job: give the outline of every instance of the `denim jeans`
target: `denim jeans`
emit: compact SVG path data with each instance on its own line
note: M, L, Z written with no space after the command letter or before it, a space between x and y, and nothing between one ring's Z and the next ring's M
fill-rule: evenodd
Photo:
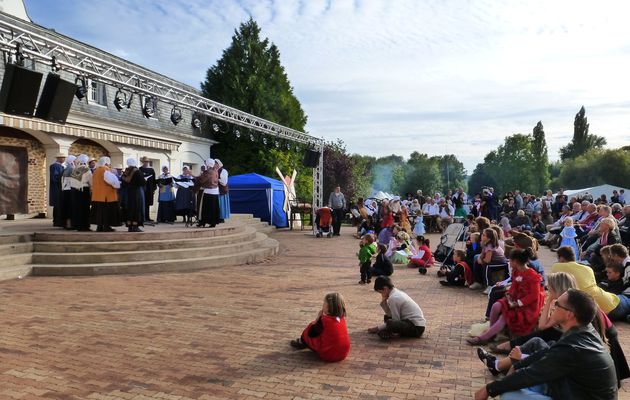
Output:
M623 320L630 314L630 297L624 294L620 294L616 296L619 296L620 302L616 308L609 312L608 316L612 321L616 321Z
M542 394L546 392L546 385L543 384L528 388L510 392L505 393L500 396L500 400L554 400L549 396Z

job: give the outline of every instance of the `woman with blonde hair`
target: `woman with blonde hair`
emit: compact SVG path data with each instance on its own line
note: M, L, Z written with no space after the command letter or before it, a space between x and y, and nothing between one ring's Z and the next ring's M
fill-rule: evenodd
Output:
M346 311L346 306L343 296L339 293L333 292L325 295L322 308L319 312L317 318L306 327L300 338L291 341L290 344L294 349L303 349L308 348L315 352L323 361L332 362L340 361L346 358L350 350L350 342L345 321Z

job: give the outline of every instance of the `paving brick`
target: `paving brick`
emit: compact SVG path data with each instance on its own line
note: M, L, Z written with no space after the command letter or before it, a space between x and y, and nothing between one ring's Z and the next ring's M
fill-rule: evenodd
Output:
M199 272L125 276L30 278L0 283L0 399L22 398L131 400L136 399L204 400L215 399L458 399L471 398L476 389L492 379L464 340L470 324L482 320L486 297L475 291L441 287L433 273L422 277L414 270L396 267L394 282L419 302L429 323L424 338L417 340L396 340L386 343L365 331L382 319L378 296L371 287L356 285L359 278L355 254L358 244L347 227L340 238L315 239L299 231L282 231L272 234L281 244L279 256L260 264L224 267ZM322 363L310 351L293 351L288 344L318 312L325 292L340 291L346 299L349 313L347 322L353 347L347 360L339 363ZM627 324L618 325L622 347L630 349L630 330ZM546 268L552 266L553 254L543 249L540 256ZM618 398L630 399L629 384L625 382Z

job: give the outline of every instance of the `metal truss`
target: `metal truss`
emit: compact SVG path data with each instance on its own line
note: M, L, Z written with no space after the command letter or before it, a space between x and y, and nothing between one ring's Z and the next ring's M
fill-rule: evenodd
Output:
M99 57L81 49L80 46L64 38L54 38L52 33L36 25L17 20L6 14L0 13L0 50L14 60L25 58L83 77L135 93L153 98L169 104L236 125L248 128L267 135L308 145L320 153L318 165L313 171L313 209L320 208L323 204L323 140L205 98L191 88L179 87L157 75L152 77L150 72L132 64L105 59L108 55Z
M32 59L37 62L72 73L80 77L84 77L149 97L220 120L247 128L275 137L305 144L318 148L323 144L323 140L208 99L191 90L176 86L166 80L151 76L147 71L132 65L123 65L91 54L70 43L64 43L51 37L47 31L35 25L14 20L5 14L0 14L0 50L8 54L15 59L23 57Z

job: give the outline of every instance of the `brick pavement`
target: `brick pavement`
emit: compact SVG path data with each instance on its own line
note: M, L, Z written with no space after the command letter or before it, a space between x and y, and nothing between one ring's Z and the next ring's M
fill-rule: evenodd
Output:
M359 275L355 255L358 242L350 237L351 229L346 227L339 239L316 239L299 232L281 231L272 236L281 242L280 256L263 264L225 267L194 273L78 278L31 278L0 283L0 399L308 399L470 399L474 390L491 379L464 338L471 323L481 321L486 298L477 292L440 287L434 275L420 276L417 271L398 268L393 277L395 283L418 301L428 320L428 328L423 339L383 342L364 331L380 320L379 295L369 287L358 285ZM293 351L288 344L318 312L325 292L340 291L346 298L349 310L347 321L353 348L347 360L332 364L321 363L310 351ZM620 326L622 346L630 350L630 328L625 324ZM543 250L542 257L546 267L551 266L552 254ZM630 386L627 382L619 398L630 398Z

